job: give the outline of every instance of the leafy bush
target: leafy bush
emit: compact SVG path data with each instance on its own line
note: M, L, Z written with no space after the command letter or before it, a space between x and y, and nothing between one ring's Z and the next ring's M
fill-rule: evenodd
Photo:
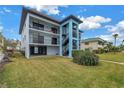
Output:
M105 52L103 48L98 48L99 54L101 54Z
M117 47L113 46L111 50L111 52L120 52L120 51L119 47Z
M124 45L120 45L120 47L119 45L120 51L124 51Z
M14 52L11 57L15 58L19 58L20 56L20 58L25 56L20 52Z
M99 62L99 57L93 53L89 51L84 51L80 50L82 51L76 50L72 52L73 60L73 62L79 64L80 65L93 66L97 65Z
M99 50L93 50L92 52L96 54L99 54Z

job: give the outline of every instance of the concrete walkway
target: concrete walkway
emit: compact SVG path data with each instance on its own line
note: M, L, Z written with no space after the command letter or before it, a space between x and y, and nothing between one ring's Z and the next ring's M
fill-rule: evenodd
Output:
M124 63L115 61L104 60L99 60L103 62L104 62L108 63L106 62L113 63L123 65L124 65Z

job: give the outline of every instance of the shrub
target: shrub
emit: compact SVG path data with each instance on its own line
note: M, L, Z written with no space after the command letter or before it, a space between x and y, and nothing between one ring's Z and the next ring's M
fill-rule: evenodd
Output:
M99 54L99 50L93 50L92 52L96 54Z
M79 64L80 65L93 66L97 65L99 61L99 57L93 53L89 51L80 51L76 50L72 52L73 60L73 62Z
M98 48L99 55L100 54L101 54L105 52L103 48Z
M117 47L113 46L111 50L111 52L120 52L120 51L119 47Z
M24 57L22 53L20 52L14 52L11 57L16 58L18 58L21 57L19 58Z

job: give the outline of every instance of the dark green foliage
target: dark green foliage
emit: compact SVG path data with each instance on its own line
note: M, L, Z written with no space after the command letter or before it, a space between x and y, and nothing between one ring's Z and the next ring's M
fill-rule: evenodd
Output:
M120 45L120 47L119 45L120 51L124 51L124 45Z
M99 61L99 57L93 53L89 51L80 51L76 50L72 52L73 60L73 62L79 64L80 65L93 66L97 65Z
M120 52L120 48L118 47L113 46L111 50L113 52Z

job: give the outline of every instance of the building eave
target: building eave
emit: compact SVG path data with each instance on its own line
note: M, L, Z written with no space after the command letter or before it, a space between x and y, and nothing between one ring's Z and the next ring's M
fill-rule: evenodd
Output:
M21 20L20 18L20 23L19 34L21 34L23 29L24 23L26 19L26 17L28 13L36 15L40 17L42 17L55 23L60 24L61 24L66 21L70 19L72 19L79 23L79 24L84 22L80 20L80 19L73 15L71 15L67 17L61 21L58 21L50 17L49 16L37 11L33 9L30 9L23 7L22 11Z
M22 13L20 23L19 34L23 33L22 32L22 31L26 17L28 13L30 13L36 15L40 17L42 17L46 19L56 23L59 24L60 24L60 22L44 14L32 9L28 9L24 7L23 6Z

